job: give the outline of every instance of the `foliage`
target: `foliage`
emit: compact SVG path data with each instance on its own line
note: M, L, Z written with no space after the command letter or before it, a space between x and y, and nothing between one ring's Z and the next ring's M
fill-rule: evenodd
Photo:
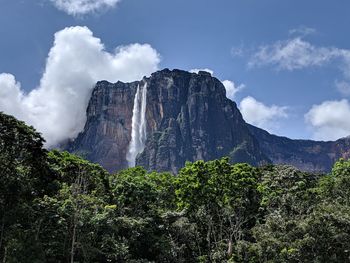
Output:
M66 152L48 151L43 148L44 140L35 130L12 117L0 113L0 261L5 262L82 262L223 262L350 262L350 161L342 159L337 162L330 174L324 175L302 172L290 166L266 166L257 168L246 164L231 164L229 158L206 162L202 161L187 163L177 176L167 173L148 172L141 167L130 168L111 175L101 167Z
M30 220L31 208L31 201L38 197L43 196L49 189L51 185L52 179L49 174L49 169L46 162L46 152L43 148L44 139L31 127L26 126L23 122L18 121L11 116L0 113L0 258L5 258L9 252L8 248L13 246L15 239L19 236L25 237L30 236L30 232L27 228Z
M194 163L188 163L178 176L176 182L176 192L178 205L179 209L184 209L191 221L197 224L201 235L207 237L199 245L204 247L206 252L205 259L212 261L221 261L232 256L233 252L233 244L249 237L249 230L254 224L255 218L258 208L258 196L257 191L258 173L257 169L247 164L241 164L231 165L227 157L222 159L208 162L198 161ZM203 257L203 251L198 251L198 256Z

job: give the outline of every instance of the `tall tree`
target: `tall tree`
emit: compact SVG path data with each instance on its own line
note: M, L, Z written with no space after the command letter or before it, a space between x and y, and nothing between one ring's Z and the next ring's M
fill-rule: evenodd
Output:
M181 170L176 182L176 191L179 209L184 209L190 218L197 223L201 231L201 235L205 236L205 242L198 245L203 247L203 251L198 251L198 257L214 262L218 262L227 258L231 258L234 252L233 247L240 241L249 235L249 230L254 224L259 202L257 190L257 183L259 178L257 169L247 164L241 164L231 165L227 157L222 159L208 162L198 161L194 163L189 163ZM224 248L222 247L226 247L226 253Z
M35 198L42 195L47 192L51 182L46 161L46 152L43 148L44 138L31 127L26 126L23 122L16 120L14 117L0 113L0 256L4 261L8 252L9 236L19 228L19 226L24 226L27 222L27 217L30 213L28 203Z

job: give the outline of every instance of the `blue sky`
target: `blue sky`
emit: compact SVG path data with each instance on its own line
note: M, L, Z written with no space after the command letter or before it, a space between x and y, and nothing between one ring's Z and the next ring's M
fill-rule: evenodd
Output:
M25 99L31 91L52 85L48 82L56 78L42 77L45 72L50 76L65 67L64 74L71 75L70 60L90 62L77 53L64 56L66 64L49 68L49 53L54 47L55 34L68 27L85 26L104 46L104 52L114 54L116 47L129 45L133 43L147 44L157 55L146 48L142 52L149 54L146 65L133 75L125 75L123 69L109 80L114 82L117 78L128 80L147 74L157 68L178 68L186 70L208 68L221 80L230 80L236 92L233 98L241 109L246 120L277 134L295 138L309 138L327 140L350 135L350 108L348 100L350 93L350 30L349 1L283 0L218 0L214 1L186 0L100 0L102 8L86 11L76 4L77 0L0 0L0 73L9 73L0 80L0 109L27 121L47 135L44 125L34 120L35 110L31 116L26 116L26 108L15 109L9 101L14 98L18 104L31 104L31 108L38 109L37 101L47 97ZM60 41L76 41L78 33L74 30L67 33L70 37L62 36ZM111 76L91 72L89 76L93 81L95 76ZM86 31L81 37L90 38ZM77 135L75 129L70 136ZM67 125L67 130L72 130L71 126ZM70 89L76 89L73 83ZM70 45L66 42L60 46ZM130 61L129 66L135 68ZM87 5L90 1L84 0Z

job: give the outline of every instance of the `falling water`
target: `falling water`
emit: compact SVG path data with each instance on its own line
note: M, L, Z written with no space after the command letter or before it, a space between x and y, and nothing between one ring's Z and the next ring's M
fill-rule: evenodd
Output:
M146 130L146 117L145 119L146 111L146 104L147 86L146 82L140 89L140 85L138 85L134 100L133 112L132 121L132 125L131 140L129 146L127 157L127 162L128 160L129 167L134 167L137 155L143 151L145 146L145 143L147 135Z

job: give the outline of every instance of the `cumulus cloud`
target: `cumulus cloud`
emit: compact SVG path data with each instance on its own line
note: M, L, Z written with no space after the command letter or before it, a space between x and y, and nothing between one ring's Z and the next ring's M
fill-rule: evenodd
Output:
M67 13L67 14L76 16L79 15L85 15L85 14L98 12L104 10L115 7L120 0L50 0L58 9Z
M305 119L308 124L312 127L314 139L321 140L335 140L340 138L345 137L350 135L350 105L347 99L336 101L326 101L318 105L313 105L307 114L305 114Z
M222 82L225 87L226 91L226 95L229 99L234 100L235 98L236 93L242 90L245 86L244 84L236 85L233 81L227 80L222 81Z
M192 69L188 72L195 73L197 73L198 75L199 71L204 71L209 73L213 76L214 75L214 71L210 69L206 68L201 68L203 69L198 68Z
M287 111L287 107L274 105L268 106L258 101L254 97L248 96L241 101L239 107L245 121L251 124L267 130L272 131L277 125L278 120L282 118L287 118L288 116Z
M107 52L99 38L94 37L92 32L86 27L68 27L56 33L54 43L48 55L45 70L38 87L26 95L12 74L0 74L0 110L13 115L22 120L32 125L42 133L47 142L47 146L53 146L62 141L69 138L75 138L83 128L86 118L85 112L92 89L96 81L105 79L113 82L120 81L134 81L157 70L160 59L159 53L147 44L135 44L117 47L113 53Z
M0 76L0 106L1 104L0 110L6 110L7 114L15 115L19 118L23 118L24 111L23 113L22 111L22 102L24 95L22 91L21 92L21 87L20 83L16 82L15 78L13 75L6 73L1 73Z

